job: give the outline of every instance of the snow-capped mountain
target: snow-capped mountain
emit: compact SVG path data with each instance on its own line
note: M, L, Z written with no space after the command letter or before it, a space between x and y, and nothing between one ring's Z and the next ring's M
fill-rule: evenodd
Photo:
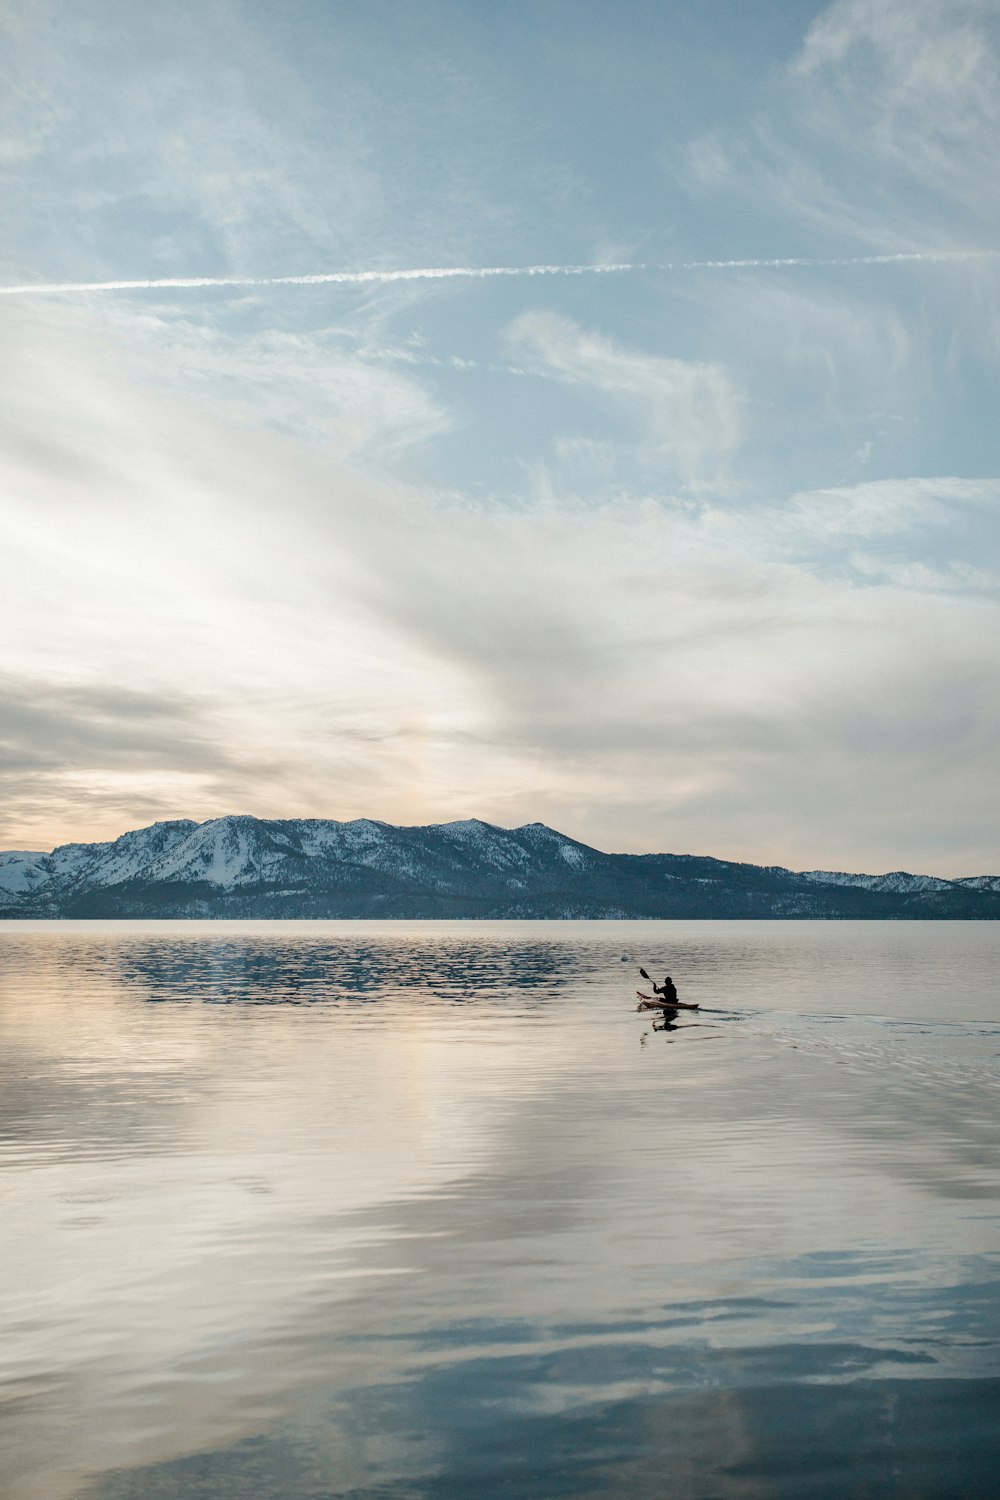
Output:
M900 894L912 894L918 892L946 890L956 883L938 877L922 875L913 875L903 871L896 871L881 875L853 874L825 871L802 872L801 878L816 883ZM987 881L995 877L978 877Z
M973 877L961 877L953 883L967 889L986 891L1000 892L1000 876L977 876Z
M405 828L375 820L267 819L230 815L202 823L184 819L155 823L105 843L63 845L50 852L11 851L0 854L0 915L7 917L798 917L1000 917L1000 876L977 876L954 881L903 872L863 875L754 866L694 856L606 854L536 822L509 830L476 819Z

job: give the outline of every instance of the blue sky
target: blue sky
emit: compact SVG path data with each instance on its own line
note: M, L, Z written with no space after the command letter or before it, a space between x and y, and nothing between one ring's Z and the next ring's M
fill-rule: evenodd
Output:
M807 867L996 873L1000 286L1000 32L997 0L728 3L175 3L163 8L12 0L3 23L5 221L0 247L5 375L0 513L5 538L3 846L106 837L158 817L250 813L436 821L475 815L509 825L538 818L607 849L688 851ZM25 292L16 287L251 278L256 284ZM267 285L268 278L383 272L383 280ZM477 268L585 267L581 272L480 276ZM467 276L396 278L419 268L461 268Z

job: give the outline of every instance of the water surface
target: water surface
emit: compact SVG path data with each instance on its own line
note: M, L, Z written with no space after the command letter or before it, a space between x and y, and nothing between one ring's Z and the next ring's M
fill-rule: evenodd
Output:
M701 1500L991 1496L1000 1413L999 926L985 923L400 923L9 923L0 928L0 1243L0 1462L10 1500L359 1497L628 1496ZM634 1010L637 964L672 976L702 1010L667 1030Z

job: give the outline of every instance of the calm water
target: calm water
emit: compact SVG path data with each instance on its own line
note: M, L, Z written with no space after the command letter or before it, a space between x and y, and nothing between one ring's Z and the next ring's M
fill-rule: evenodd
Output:
M1000 1418L1000 1080L999 923L11 924L0 926L0 1456L7 1500L364 1497L630 1497L679 1500L993 1497ZM637 963L673 977L704 1009L667 1031L634 1010Z

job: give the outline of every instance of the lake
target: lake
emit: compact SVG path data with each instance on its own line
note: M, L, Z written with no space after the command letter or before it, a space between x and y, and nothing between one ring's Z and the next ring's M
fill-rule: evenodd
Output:
M1000 924L899 922L38 923L0 927L0 1450L6 1500L189 1500L261 1500L633 1497L644 1500L994 1497L1000 1423ZM667 1029L634 1008L640 963L702 1006Z

